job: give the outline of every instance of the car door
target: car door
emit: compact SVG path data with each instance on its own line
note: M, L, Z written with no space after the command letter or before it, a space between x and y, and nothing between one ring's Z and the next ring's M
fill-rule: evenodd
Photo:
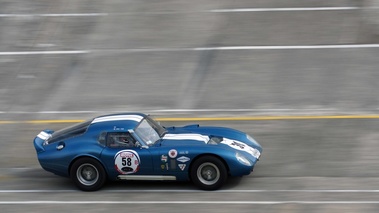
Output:
M188 148L181 146L162 146L159 150L159 159L156 160L161 163L160 167L162 176L163 175L174 175L176 176L182 174L186 175L190 161Z
M119 175L150 175L154 174L154 172L151 153L147 147L141 147L131 134L128 132L107 132L105 138L105 147L101 155L101 159L107 165L105 165L109 175L111 178L115 178Z

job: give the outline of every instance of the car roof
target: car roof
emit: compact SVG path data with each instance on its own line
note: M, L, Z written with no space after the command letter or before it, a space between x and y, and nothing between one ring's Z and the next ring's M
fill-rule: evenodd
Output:
M146 116L145 114L141 113L120 113L118 114L103 115L101 116L95 117L91 122L91 127L92 125L101 126L112 126L116 125L117 126L121 126L126 129L134 129Z

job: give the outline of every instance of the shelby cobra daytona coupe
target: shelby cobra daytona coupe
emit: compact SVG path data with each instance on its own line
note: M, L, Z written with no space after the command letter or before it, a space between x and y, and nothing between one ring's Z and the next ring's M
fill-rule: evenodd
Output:
M250 136L245 133L230 128L218 127L202 127L198 125L190 125L182 127L164 127L147 115L140 113L126 113L101 116L57 131L47 130L40 132L34 140L34 146L36 150L39 162L43 169L61 176L70 177L78 188L85 191L94 191L100 189L107 180L166 180L191 181L200 188L206 190L215 190L221 187L226 180L228 176L238 176L249 175L258 161L262 151L261 146Z

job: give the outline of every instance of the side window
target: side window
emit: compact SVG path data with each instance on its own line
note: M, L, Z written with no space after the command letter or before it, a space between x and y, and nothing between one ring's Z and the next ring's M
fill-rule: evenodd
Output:
M136 142L129 132L113 132L107 134L106 141L107 146L113 148L123 147L128 148L135 147L135 142Z
M102 132L99 137L98 140L101 145L106 146L106 140L107 132Z

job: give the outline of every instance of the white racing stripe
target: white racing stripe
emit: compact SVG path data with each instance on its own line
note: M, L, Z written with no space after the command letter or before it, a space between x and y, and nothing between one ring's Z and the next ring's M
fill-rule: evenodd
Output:
M224 137L222 142L221 140L221 144L224 144L234 149L249 153L249 154L258 159L259 159L261 153L258 150L251 147L244 143L239 141L233 140ZM163 138L163 139L168 140L193 140L200 141L206 143L208 142L210 138L208 136L199 134L182 134L178 133L180 134L166 134Z
M52 135L43 131L42 131L36 136L39 138L45 141L49 139L51 136Z
M206 143L209 141L209 137L204 135L198 134L166 134L163 138L163 139L168 140L193 140L200 141Z
M259 150L253 148L244 143L239 141L233 140L227 138L223 138L223 141L221 143L226 145L234 149L246 152L253 156L254 157L258 159L259 159L261 152L260 154Z
M143 119L143 117L138 115L115 115L113 116L106 116L97 118L92 121L92 123L105 122L110 121L114 121L129 120L139 122Z

